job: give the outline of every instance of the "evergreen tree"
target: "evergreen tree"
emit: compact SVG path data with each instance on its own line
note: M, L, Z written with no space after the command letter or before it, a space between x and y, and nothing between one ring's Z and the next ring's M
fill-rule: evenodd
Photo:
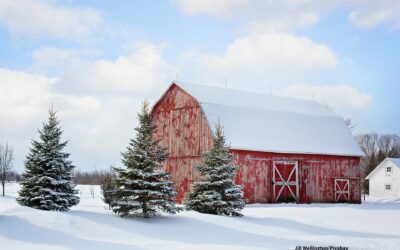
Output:
M62 151L67 144L67 141L63 142L61 140L62 131L56 116L56 112L51 108L49 111L49 117L48 122L43 124L42 130L39 130L40 140L33 140L32 145L25 161L25 171L23 175L24 180L17 200L21 205L44 210L67 211L70 207L79 204L78 192L75 188L73 172L74 167L69 159L68 161L69 154Z
M169 179L170 177L168 173L162 170L163 163L166 159L168 155L165 149L159 146L157 141L153 140L154 128L151 124L151 115L149 109L149 105L146 100L143 104L142 111L138 114L139 126L135 129L137 133L135 139L131 139L126 151L122 153L122 162L125 168L115 168L117 175L115 181L116 187L115 194L115 198L112 204L112 210L116 213L122 216L142 216L146 218L157 215L159 210L172 214L178 213L180 209L175 206L175 199L176 193L173 187L173 183Z
M194 210L203 213L221 215L242 216L242 214L238 212L245 207L245 202L243 198L242 186L236 185L234 184L234 180L238 167L232 164L233 156L229 151L230 147L226 144L226 140L222 130L222 126L218 123L216 126L216 132L213 138L213 145L211 149L204 154L204 163L197 166L197 169L200 174L200 179L192 184L192 192L186 195L185 203L186 209Z

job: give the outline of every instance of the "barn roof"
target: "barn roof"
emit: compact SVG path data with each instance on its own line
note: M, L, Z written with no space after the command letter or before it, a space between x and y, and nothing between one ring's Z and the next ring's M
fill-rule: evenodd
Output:
M330 109L313 101L284 97L272 96L218 87L180 82L173 82L179 87L192 96L199 102L211 128L215 130L215 125L219 120L223 126L225 134L233 149L272 152L316 154L333 155L360 156L364 155L347 126L344 120Z

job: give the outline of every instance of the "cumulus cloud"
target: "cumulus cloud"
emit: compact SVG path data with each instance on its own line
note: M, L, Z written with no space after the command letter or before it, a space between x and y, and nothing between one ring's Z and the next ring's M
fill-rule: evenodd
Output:
M251 2L247 0L222 0L218 1L208 0L199 1L195 0L177 0L178 5L185 14L188 15L206 14L218 17L228 18L235 14L238 9L242 8Z
M203 65L207 65L211 68L217 69L223 67L232 70L244 69L245 70L263 70L268 67L281 67L287 69L299 69L332 68L336 66L338 62L337 57L333 51L324 45L313 42L311 39L304 37L299 37L289 34L272 32L263 34L247 36L237 39L227 46L225 53L222 56L209 54L204 55L199 58L199 62Z
M312 99L329 106L332 108L341 110L346 109L351 109L356 111L364 109L371 102L372 98L371 96L347 84L327 85L318 85L300 84L296 84L284 88L278 89L275 93L279 95L292 97L306 99Z
M136 44L128 54L120 56L114 60L99 59L89 63L84 62L78 63L69 68L62 76L59 83L64 86L67 90L100 92L105 93L113 93L117 92L122 93L130 92L131 93L135 92L139 93L148 92L155 89L165 82L171 81L177 70L175 66L166 62L163 58L162 53L162 47L153 44L141 42Z
M93 116L100 111L100 103L94 96L72 96L60 94L55 92L53 87L57 80L54 78L49 78L43 75L7 69L0 69L0 135L1 140L9 140L11 144L15 147L17 159L17 167L21 168L23 158L30 144L30 139L38 137L36 129L40 127L42 122L47 118L47 111L52 103L58 109L63 120L63 124L71 124L65 128L70 131L71 126L77 126L87 117ZM74 137L78 140L83 139L83 137Z
M72 66L77 67L83 64L84 58L94 56L98 54L98 52L94 50L90 49L63 48L52 47L50 46L45 46L35 50L32 53L33 64L31 67L32 71L43 73L55 73L55 74L63 72Z
M49 98L49 93L51 85L56 79L50 79L42 75L36 74L31 74L23 72L6 69L0 69L0 120L2 125L9 124L13 122L25 122L36 116Z
M221 1L203 0L176 0L178 6L185 15L198 15L203 14L225 19L236 18L244 19L246 23L242 28L242 30L250 31L283 30L299 27L309 26L318 22L321 13L326 9L330 8L333 4L328 1L309 0L305 1L296 1L292 0L280 1L248 0L225 0Z
M58 5L53 1L41 0L0 0L0 25L3 26L12 33L18 35L25 35L35 37L45 37L67 39L79 39L90 35L95 28L101 23L101 16L97 11L88 8L66 7Z
M106 98L93 95L70 95L57 92L54 86L59 79L52 79L42 75L7 69L0 69L0 137L3 143L8 140L15 148L16 158L16 166L18 170L22 169L23 160L30 145L30 140L38 138L37 129L41 127L42 122L47 120L48 108L53 104L58 113L64 132L64 139L69 140L68 150L72 153L71 158L83 169L90 169L96 167L104 168L112 164L119 163L120 151L124 149L133 133L133 129L136 125L136 113L139 109L141 99L125 96L113 96Z
M237 18L244 19L246 23L242 26L241 30L253 32L262 32L268 30L289 30L301 27L306 27L317 23L325 12L339 9L343 9L349 12L349 19L351 23L360 28L367 29L373 28L381 24L386 24L392 29L396 29L400 28L400 2L396 0L346 0L330 1L308 0L304 1L292 0L275 1L255 0L223 0L219 1L205 0L176 0L177 5L185 15L208 15L225 19Z
M379 1L369 0L365 1L355 0L353 2L354 8L349 15L349 19L351 23L360 28L365 29L371 29L377 26L382 24L386 24L390 29L400 29L400 2L396 0L383 0Z
M23 159L30 144L30 139L37 138L36 128L41 127L41 122L46 120L48 107L53 104L56 109L62 122L65 138L70 140L68 149L72 154L72 160L76 160L84 170L96 167L102 168L119 163L120 151L124 149L134 132L133 128L137 125L136 116L143 98L153 99L159 95L170 82L176 71L174 66L166 62L162 56L162 47L147 43L141 42L132 47L130 51L114 60L99 59L91 62L84 59L84 51L72 49L60 49L49 47L43 47L32 54L35 62L31 69L39 68L45 70L55 68L63 68L66 72L51 78L42 74L0 68L0 139L9 140L14 145L17 156L17 166L21 169ZM62 60L62 64L56 63Z
M259 82L264 85L267 79L275 81L291 80L302 74L335 68L339 61L334 51L324 45L317 43L306 37L299 37L291 34L274 32L269 32L261 34L245 36L235 40L226 46L225 50L222 54L198 53L191 56L183 67L185 72L190 71L187 67L195 68L194 73L196 80L205 81L217 81L224 82L223 78L227 76L229 83L236 82L237 87L244 82Z

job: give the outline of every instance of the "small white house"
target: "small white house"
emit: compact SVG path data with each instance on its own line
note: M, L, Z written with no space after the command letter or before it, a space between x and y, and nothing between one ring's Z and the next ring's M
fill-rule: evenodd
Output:
M369 182L369 192L371 196L384 197L400 197L400 158L387 158L379 164L366 178Z

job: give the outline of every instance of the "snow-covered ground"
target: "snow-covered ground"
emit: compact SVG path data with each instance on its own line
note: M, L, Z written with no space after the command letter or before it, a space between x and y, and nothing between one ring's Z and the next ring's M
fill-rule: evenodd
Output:
M0 196L0 249L80 249L183 249L293 249L297 246L343 246L352 249L400 249L400 200L384 200L369 198L363 205L331 204L297 205L293 204L267 205L248 205L244 210L244 217L238 218L215 216L186 211L174 216L169 215L153 219L129 218L121 218L106 210L99 196L99 187L95 186L95 198L91 197L89 186L79 186L81 199L81 203L68 212L54 212L42 211L19 206L15 200L18 184L7 184L6 189L8 195L4 198Z

